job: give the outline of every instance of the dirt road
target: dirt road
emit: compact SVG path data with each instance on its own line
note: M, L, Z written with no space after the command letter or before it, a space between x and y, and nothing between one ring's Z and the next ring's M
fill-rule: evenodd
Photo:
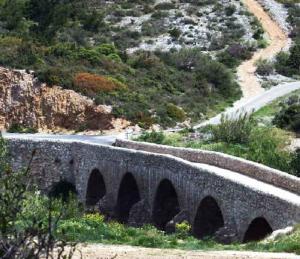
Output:
M199 251L185 251L181 250L159 249L154 249L137 247L123 246L117 246L97 244L91 244L86 246L82 245L78 248L82 253L82 258L87 259L296 259L300 257L295 255L289 254L264 253L250 252L224 251L215 251L211 252ZM79 259L80 257L79 253L76 253L74 259Z
M267 12L265 12L261 5L257 1L253 0L243 0L244 3L250 12L254 14L260 21L265 31L268 35L269 41L269 45L267 48L260 50L255 53L251 59L244 62L238 67L237 73L243 94L243 101L247 100L263 92L264 90L261 86L256 77L255 74L256 67L255 64L259 59L269 59L273 57L288 45L289 41L288 37L284 31L280 28L278 24L274 21L272 19Z

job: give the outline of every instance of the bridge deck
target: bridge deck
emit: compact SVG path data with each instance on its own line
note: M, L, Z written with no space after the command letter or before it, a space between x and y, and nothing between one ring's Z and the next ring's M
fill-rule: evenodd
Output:
M195 166L201 169L204 169L208 171L212 174L218 175L219 177L224 178L237 183L258 191L276 198L288 201L290 203L292 203L300 207L300 196L296 194L264 182L258 180L242 174L225 169L205 164L197 163L191 163Z

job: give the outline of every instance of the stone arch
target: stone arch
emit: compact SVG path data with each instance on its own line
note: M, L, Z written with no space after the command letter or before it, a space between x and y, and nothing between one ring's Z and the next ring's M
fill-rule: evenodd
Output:
M208 236L213 236L216 232L218 230L224 226L224 221L223 217L222 212L217 202L213 197L209 196L207 196L201 201L196 213L195 219L194 220L193 233L196 237L201 239L202 238Z
M128 223L129 215L130 215L130 211L133 206L134 205L141 200L140 195L140 194L137 183L134 177L131 173L126 173L122 179L119 189L118 194L116 210L116 215L118 220L122 223Z
M66 180L60 180L60 181L54 184L51 188L48 194L49 194L50 197L56 198L60 198L65 201L69 199L70 194L74 194L77 195L78 193L74 184Z
M92 206L96 205L98 201L102 198L103 198L106 193L106 188L103 176L102 175L98 169L93 169L90 175L87 186L86 199L86 205L88 206Z
M163 179L160 183L156 191L152 215L152 219L154 223L154 224L158 229L165 230L166 224L176 216L180 211L180 207L177 194L175 189L172 183L167 179Z
M270 225L267 220L263 217L257 217L251 222L244 236L243 240L244 244L245 242L256 241L260 240L264 238L273 232L273 231Z

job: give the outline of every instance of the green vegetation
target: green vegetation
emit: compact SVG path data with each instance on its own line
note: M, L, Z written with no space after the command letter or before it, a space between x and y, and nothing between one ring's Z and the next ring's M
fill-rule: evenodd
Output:
M274 124L281 128L286 128L284 129L292 130L299 133L300 131L300 103L295 103L282 108L282 110L275 116L274 120Z
M288 236L279 238L279 239L273 242L257 242L245 244L239 244L225 245L219 244L210 239L198 240L189 235L190 226L184 222L176 225L176 233L167 236L164 232L158 230L153 227L148 225L141 228L134 228L125 226L116 222L105 222L103 216L99 214L88 214L80 218L67 220L62 223L59 228L59 233L64 232L66 237L70 240L78 242L82 242L114 244L123 244L155 248L171 248L191 250L247 250L258 251L281 252L291 252L300 254L300 234L298 228L295 232Z
M237 120L230 120L224 117L223 117L220 125L213 126L209 126L201 130L196 139L191 135L196 134L188 130L182 132L178 134L170 134L168 135L158 132L145 133L137 139L140 141L144 141L167 145L204 149L225 153L236 156L267 165L274 168L294 174L298 175L299 166L296 164L299 158L297 153L290 152L286 148L290 141L290 134L287 132L269 125L270 126L265 126L259 125L253 116L241 115Z
M30 163L25 171L14 172L8 163L9 159L4 141L1 137L0 140L0 231L0 258L23 258L27 259L34 258L50 258L55 249L58 253L57 258L70 258L75 248L75 244L69 243L69 252L65 251L66 242L63 238L59 238L55 236L57 229L57 225L61 219L65 219L71 215L75 215L75 211L73 211L74 205L71 201L68 204L63 202L59 199L55 200L39 193L32 181L33 178L29 172Z
M252 45L242 41L244 33L242 25L238 24L235 16L237 12L235 5L231 5L226 8L215 1L188 1L199 8L210 4L219 18L211 23L212 29L217 29L218 22L224 23L225 28L220 29L223 36L217 39L210 35L212 43L210 49L220 51L217 61L202 53L201 48L175 50L165 53L157 51L152 53L140 51L128 56L126 49L136 46L142 35L155 35L162 32L169 33L174 40L181 42L183 34L177 27L163 26L165 16L170 9L174 8L174 4L160 4L155 6L153 1L117 1L111 4L95 5L91 1L73 0L60 1L40 0L1 0L0 5L0 65L15 68L34 70L37 77L50 86L59 85L67 89L72 89L93 98L96 104L112 105L114 115L125 118L146 128L155 123L165 126L173 126L188 118L194 121L204 118L209 114L217 113L241 96L232 71L241 61L250 57L252 52L257 48L257 44ZM141 32L130 30L117 25L125 16L139 17L150 13L154 14L141 25ZM258 20L253 18L248 14L239 14L249 16L257 42L262 40L264 33ZM200 15L198 8L190 8L189 12ZM184 23L193 26L192 21L185 18ZM180 13L175 12L177 17L181 17ZM133 8L137 5L142 8Z
M289 103L289 99L293 100L297 99L300 94L300 90L297 90L285 96L279 98L275 100L269 104L263 107L254 113L253 115L256 120L259 120L265 117L269 117L273 119L276 114L280 112L282 106Z
M16 124L12 124L10 128L7 131L10 133L37 133L37 130L33 128L28 128L21 126L23 125Z
M299 0L276 0L279 2L283 3L289 12L288 21L292 27L291 36L293 40L293 45L290 50L290 53L282 52L279 53L276 59L275 65L275 69L280 73L287 76L294 76L298 77L300 74L300 17L300 6L296 3L299 3Z

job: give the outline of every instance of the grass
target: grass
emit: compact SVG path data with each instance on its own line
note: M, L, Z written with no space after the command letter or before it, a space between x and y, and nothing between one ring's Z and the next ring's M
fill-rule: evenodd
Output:
M187 233L178 232L167 236L164 232L158 230L152 226L148 225L140 228L135 228L120 224L116 222L105 222L103 216L98 214L88 214L81 218L71 219L63 221L59 227L58 234L70 241L92 243L102 243L107 244L140 246L153 248L195 250L243 250L277 252L287 252L300 254L300 229L299 227L290 235L282 237L275 241L271 242L265 242L263 241L244 244L234 243L235 244L226 245L220 244L211 239L198 240Z
M277 99L269 104L270 105L265 106L257 111L253 114L255 119L258 119L264 117L271 117L275 116L275 114L279 112L281 108L280 103L285 100L294 95L300 95L300 90L297 90L295 91Z

